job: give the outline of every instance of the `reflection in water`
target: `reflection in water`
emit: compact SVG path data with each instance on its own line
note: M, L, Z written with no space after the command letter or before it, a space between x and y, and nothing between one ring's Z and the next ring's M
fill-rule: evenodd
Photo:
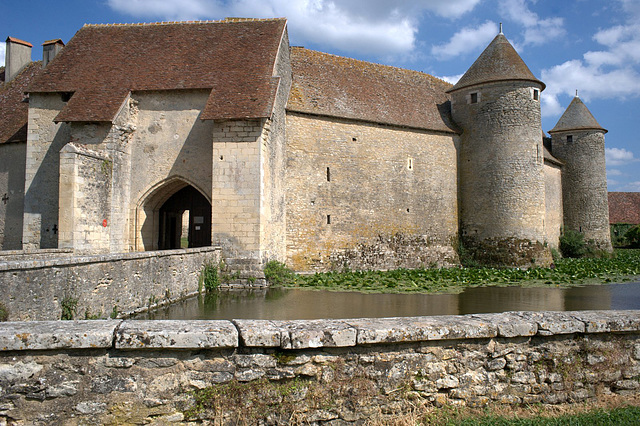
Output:
M351 292L335 292L294 289L281 289L226 291L215 292L189 299L151 313L139 315L136 319L296 319L422 316L519 311L545 311L615 309L640 309L640 282L632 283L577 287L565 289L555 288L491 287L470 288L459 294L367 294Z

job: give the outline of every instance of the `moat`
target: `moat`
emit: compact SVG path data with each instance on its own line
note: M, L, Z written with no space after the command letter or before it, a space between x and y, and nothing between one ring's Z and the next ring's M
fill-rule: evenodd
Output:
M192 319L272 319L276 320L338 318L383 317L454 315L477 313L492 313L512 311L551 311L640 309L640 281L621 284L594 285L567 288L531 287L481 287L469 288L459 294L369 294L353 292L338 292L275 288L266 290L248 290L220 291L192 298L146 314L138 315L135 319L173 319L177 320Z

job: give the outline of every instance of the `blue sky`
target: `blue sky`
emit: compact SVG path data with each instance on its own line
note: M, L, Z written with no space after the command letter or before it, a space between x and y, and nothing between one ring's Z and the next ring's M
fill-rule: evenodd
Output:
M84 23L116 23L219 19L230 16L245 17L287 17L291 44L365 60L423 71L453 82L461 76L498 32L499 22L503 23L504 33L518 51L534 74L548 85L542 96L543 130L548 131L553 127L577 91L602 126L609 130L606 139L608 185L610 191L640 191L640 134L634 126L640 122L640 0L333 0L67 0L56 2L48 0L0 0L0 37L12 36L34 43L33 60L41 59L41 44L46 40L61 38L66 43ZM4 44L0 43L0 63L4 63Z

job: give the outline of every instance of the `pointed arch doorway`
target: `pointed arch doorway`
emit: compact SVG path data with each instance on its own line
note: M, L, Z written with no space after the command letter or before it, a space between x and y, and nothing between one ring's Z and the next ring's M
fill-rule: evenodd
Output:
M211 246L211 220L212 214L211 203L207 196L194 185L179 177L173 177L159 183L149 190L146 195L142 197L136 209L135 219L136 225L135 250L142 251Z
M171 249L211 246L211 205L201 193L189 185L174 193L159 209L159 224L158 249Z

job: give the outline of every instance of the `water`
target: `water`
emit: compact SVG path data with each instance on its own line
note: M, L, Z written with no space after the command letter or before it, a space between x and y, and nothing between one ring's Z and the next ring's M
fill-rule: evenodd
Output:
M200 319L267 319L284 320L297 319L386 317L448 315L513 311L540 311L640 309L640 282L563 288L483 287L470 288L459 294L367 294L352 292L336 292L295 289L284 289L221 291L189 299L151 313L139 315L135 319L173 319L177 320Z

